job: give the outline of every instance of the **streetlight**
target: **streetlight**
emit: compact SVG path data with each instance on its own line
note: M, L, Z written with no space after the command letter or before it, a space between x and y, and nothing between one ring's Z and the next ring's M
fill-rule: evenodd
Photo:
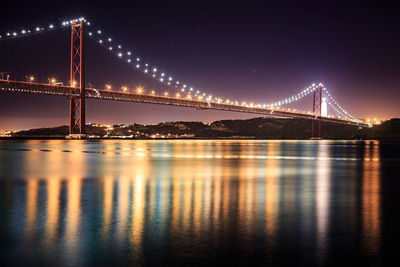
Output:
M31 75L30 76L26 75L25 74L26 82L33 82L35 79L35 77Z
M56 83L56 79L54 78L48 78L49 82L49 84L54 85Z

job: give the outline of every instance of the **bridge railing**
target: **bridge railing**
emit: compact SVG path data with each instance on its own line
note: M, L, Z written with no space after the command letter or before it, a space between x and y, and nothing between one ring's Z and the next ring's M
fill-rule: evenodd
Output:
M294 112L278 109L251 107L233 104L219 103L211 101L191 99L155 95L113 91L101 89L87 88L86 90L86 97L97 99L117 101L123 101L154 104L175 106L195 108L203 110L217 110L256 114L272 117L299 118L313 120L319 119L315 115L308 113ZM36 94L71 97L78 97L80 93L80 89L76 87L26 82L16 81L0 80L0 87L1 91L20 93ZM321 117L322 121L353 125L358 125L363 127L367 127L367 124L329 117Z

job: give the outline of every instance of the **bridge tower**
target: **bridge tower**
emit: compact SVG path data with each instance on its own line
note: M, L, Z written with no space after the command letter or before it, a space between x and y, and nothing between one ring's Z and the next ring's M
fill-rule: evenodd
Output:
M84 36L84 21L74 21L71 25L71 52L70 75L70 87L77 87L80 89L79 96L70 96L70 118L69 133L71 138L81 138L86 136L85 125L85 67Z
M322 85L317 85L317 86L313 94L313 113L314 117L312 120L312 139L317 139L321 138L321 126L322 106Z

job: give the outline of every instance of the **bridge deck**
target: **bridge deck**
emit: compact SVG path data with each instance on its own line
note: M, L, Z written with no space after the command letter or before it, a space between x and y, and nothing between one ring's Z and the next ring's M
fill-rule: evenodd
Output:
M266 116L276 117L300 118L313 120L317 119L313 114L289 111L280 109L263 108L255 107L251 107L221 103L211 102L191 99L135 93L127 93L115 91L111 91L100 89L86 88L86 97L97 99L119 101L125 101L143 103L188 107L206 110L219 110L246 113L258 114ZM80 89L72 87L16 81L0 80L0 91L7 92L34 94L73 97L78 97ZM367 127L368 125L364 123L360 123L331 117L322 117L321 120L323 121Z

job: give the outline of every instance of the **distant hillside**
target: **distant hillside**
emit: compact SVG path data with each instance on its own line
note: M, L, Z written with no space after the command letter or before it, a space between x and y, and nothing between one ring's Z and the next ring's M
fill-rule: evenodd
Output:
M302 119L284 119L262 118L256 118L245 120L222 120L207 124L200 122L171 122L148 125L135 124L131 125L103 125L95 124L87 125L87 132L91 137L108 138L116 137L137 138L248 138L271 139L309 139L311 135L311 121ZM368 129L354 126L323 122L322 129L322 137L329 139L400 139L400 119L393 119ZM34 129L12 133L11 137L62 137L68 134L68 126L61 126L59 127Z
M399 118L395 118L390 120L384 121L381 125L377 125L369 129L366 129L363 131L365 135L362 136L365 138L372 139L393 140L400 140L400 120Z

